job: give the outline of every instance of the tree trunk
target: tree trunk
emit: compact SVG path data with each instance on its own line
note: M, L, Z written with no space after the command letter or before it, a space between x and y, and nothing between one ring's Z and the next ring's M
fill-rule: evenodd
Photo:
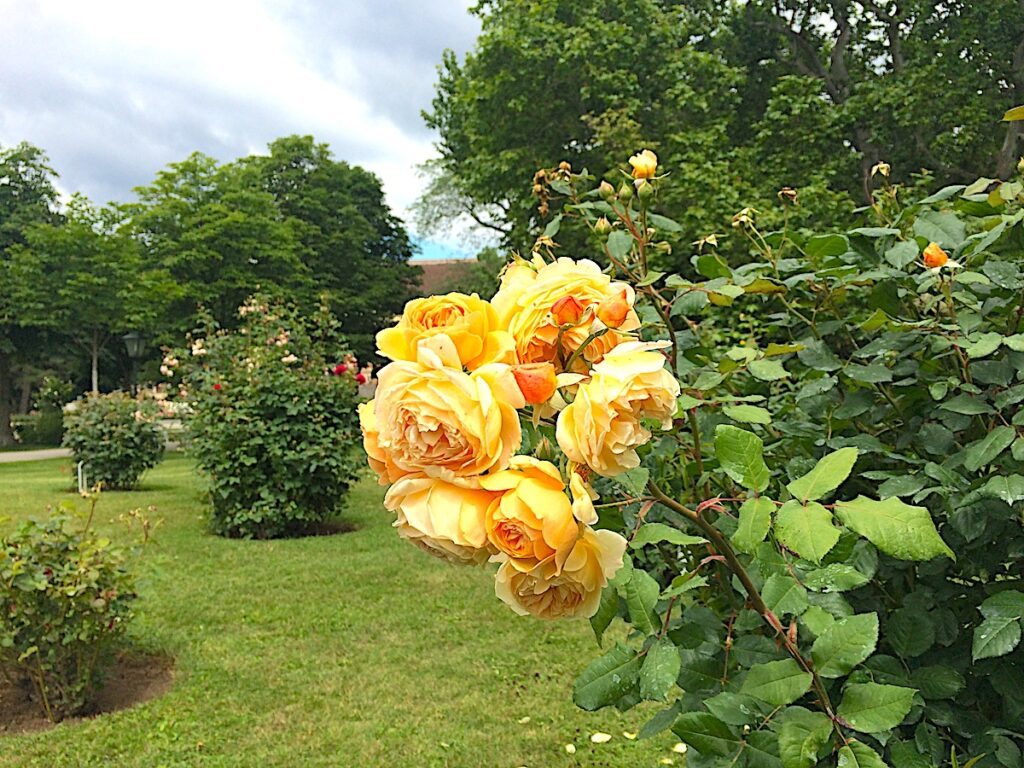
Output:
M27 414L31 409L31 396L34 380L33 376L26 372L21 378L19 383L20 389L20 397L18 409L18 413Z
M0 447L9 447L15 444L13 431L10 423L12 391L13 390L10 360L7 354L0 352Z
M1022 122L1018 121L1008 123L1005 138L997 159L996 178L1007 180L1015 170L1019 157L1017 149L1018 140L1021 135Z
M98 331L94 331L92 336L91 351L91 382L92 392L98 393L98 359L100 350L99 337Z

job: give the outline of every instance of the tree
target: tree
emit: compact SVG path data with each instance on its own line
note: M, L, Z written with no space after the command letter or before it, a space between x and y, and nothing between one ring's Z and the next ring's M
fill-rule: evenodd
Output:
M89 354L91 391L99 392L99 355L114 335L130 330L153 331L161 311L178 292L164 270L144 268L135 241L117 228L113 210L99 210L81 195L75 195L66 208L62 223L36 223L25 231L25 244L12 247L11 268L24 323L49 328L72 341Z
M375 351L374 334L399 312L414 292L418 269L408 263L413 249L403 224L388 210L378 178L361 168L334 159L327 144L316 143L312 136L289 136L270 143L268 156L253 156L239 160L239 166L256 174L261 189L269 193L301 242L301 259L308 273L315 277L312 300L324 295L358 356L367 358Z
M893 181L907 182L923 169L953 180L969 180L980 173L1007 178L1021 150L1021 123L998 123L1005 109L1024 101L1024 15L1021 0L998 0L982 6L972 2L809 0L763 0L726 4L695 0L641 0L626 6L606 0L586 4L565 0L492 0L476 7L483 28L475 47L461 62L451 51L444 54L433 104L425 119L440 134L439 157L430 167L434 179L423 203L427 221L465 213L501 235L505 247L526 247L532 229L558 214L561 202L553 199L548 217L539 215L527 174L568 160L574 169L616 167L623 157L647 145L673 170L673 184L662 202L682 212L679 245L727 225L732 214L745 204L765 209L781 187L797 187L802 195L790 224L813 226L851 221L851 201L868 202L877 161L890 162ZM685 265L690 250L677 248L676 260Z
M10 423L12 408L14 367L17 361L32 351L37 338L35 330L24 326L21 321L21 309L16 299L17 282L10 265L12 249L25 243L25 233L32 225L42 222L58 222L60 217L57 211L57 193L54 186L55 174L42 150L24 142L8 149L0 148L0 447L13 444L14 438Z

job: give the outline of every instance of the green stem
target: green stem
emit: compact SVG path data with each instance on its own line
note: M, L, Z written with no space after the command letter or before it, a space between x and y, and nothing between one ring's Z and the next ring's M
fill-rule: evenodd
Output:
M572 354L564 367L565 372L571 372L573 363L577 360L588 345L593 341L608 332L609 328L602 328L591 333L583 342Z

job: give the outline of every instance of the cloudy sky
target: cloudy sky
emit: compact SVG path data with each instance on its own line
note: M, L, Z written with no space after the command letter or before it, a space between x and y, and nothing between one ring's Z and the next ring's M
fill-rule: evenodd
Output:
M415 167L432 156L434 136L424 126L419 111L429 106L442 50L449 47L462 54L471 47L480 26L467 11L471 0L183 0L157 3L141 0L0 0L0 146L26 140L47 150L63 191L82 191L96 201L131 199L131 187L149 182L160 168L198 149L223 161L263 150L270 140L288 134L310 134L330 144L336 157L362 166L381 176L390 205L402 216L423 188Z

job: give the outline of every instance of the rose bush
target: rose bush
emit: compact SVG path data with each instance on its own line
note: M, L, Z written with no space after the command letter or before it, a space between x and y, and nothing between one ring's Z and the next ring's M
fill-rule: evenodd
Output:
M256 296L240 308L241 326L232 332L211 327L193 338L189 348L168 355L164 363L171 375L181 376L189 407L186 422L191 452L208 479L212 529L219 535L262 538L301 535L315 530L335 514L359 468L359 435L355 412L357 394L356 367L338 363L344 344L326 310L307 320L288 308Z
M585 709L659 701L667 704L640 732L645 737L670 729L689 746L688 765L810 768L816 764L905 768L948 764L1019 768L1024 744L1024 662L1021 639L1024 610L1024 295L1024 184L986 179L906 203L881 169L868 224L848 232L760 231L757 211L745 209L734 218L733 235L749 245L749 261L731 264L714 252L722 233L696 240L689 273L669 274L658 267L681 227L653 210L662 184L652 151L630 159L631 173L617 190L563 164L542 174L541 206L561 195L560 214L547 223L530 259L509 264L493 300L499 328L512 334L515 354L485 364L521 389L501 402L466 371L439 323L417 354L431 364L391 363L401 387L382 390L362 411L365 445L405 536L455 562L497 562L496 594L515 611L545 618L589 616L599 643L614 620L626 623L625 637L581 673L573 697ZM604 270L594 262L554 256L559 231L586 226ZM419 380L421 406L405 407L399 394ZM800 194L788 188L779 194L783 221ZM551 365L553 386L530 369ZM395 493L403 482L421 489L419 494ZM518 408L520 429L513 428L508 407Z

